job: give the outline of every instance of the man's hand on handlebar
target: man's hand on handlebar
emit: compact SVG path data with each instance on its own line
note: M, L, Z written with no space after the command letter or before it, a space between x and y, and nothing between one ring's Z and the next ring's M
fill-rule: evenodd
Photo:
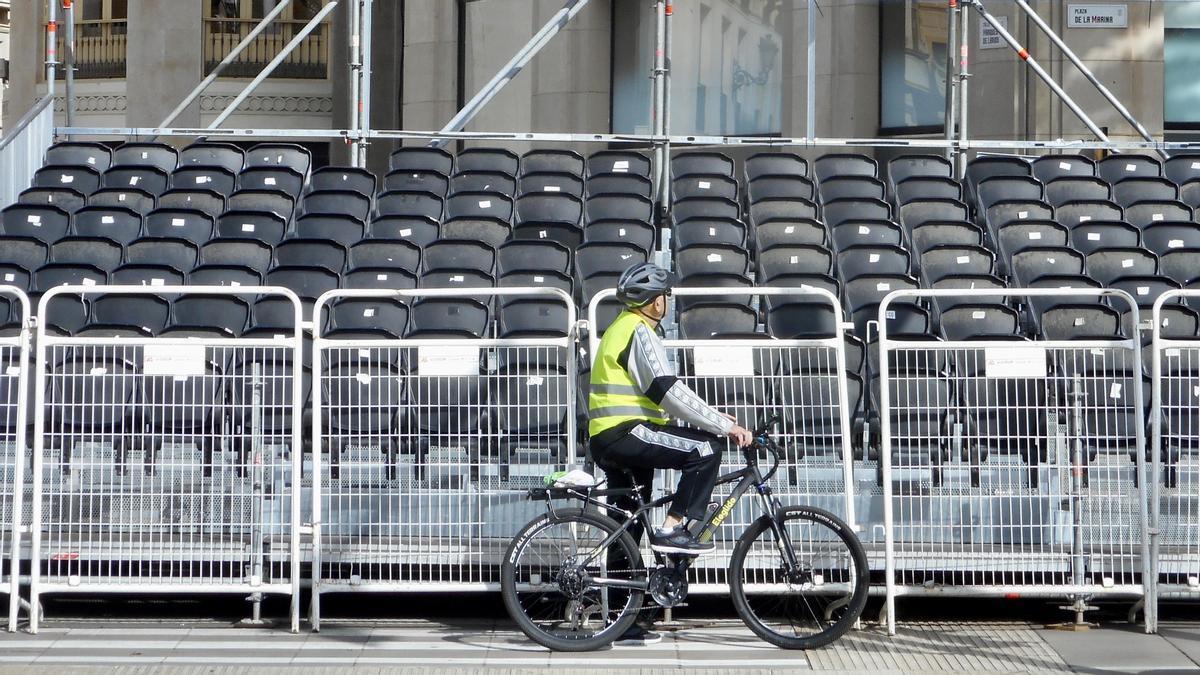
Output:
M726 434L740 449L748 446L753 442L753 436L752 432L735 423L735 426Z

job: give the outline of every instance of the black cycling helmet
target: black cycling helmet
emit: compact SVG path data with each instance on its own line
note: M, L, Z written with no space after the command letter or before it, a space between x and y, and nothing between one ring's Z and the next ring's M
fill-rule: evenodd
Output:
M630 308L637 308L647 305L660 295L669 294L675 279L671 273L654 264L646 262L633 265L624 272L618 279L616 297L625 305Z

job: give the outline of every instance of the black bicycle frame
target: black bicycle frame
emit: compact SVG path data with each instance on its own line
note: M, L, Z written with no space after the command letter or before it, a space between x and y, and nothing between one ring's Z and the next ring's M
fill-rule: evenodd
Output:
M742 496L753 487L758 494L764 515L770 519L777 545L784 557L785 563L791 569L797 565L792 547L784 529L780 527L776 514L780 508L767 482L778 467L778 457L770 472L765 477L759 469L756 452L765 446L761 441L742 450L748 464L744 468L720 476L714 484L721 485L739 481L723 503L704 520L697 537L702 541L709 541L719 526L727 519ZM626 520L585 558L576 563L584 568L606 550L636 522L640 521L647 530L652 526L648 514L650 510L665 505L673 500L675 492L641 505L636 511L630 513L596 499L591 492L585 493L567 489L566 494L605 510L621 511ZM649 581L613 579L591 577L588 581L597 586L646 590ZM627 494L638 495L638 485L630 489L605 490L597 492L595 496L610 496Z

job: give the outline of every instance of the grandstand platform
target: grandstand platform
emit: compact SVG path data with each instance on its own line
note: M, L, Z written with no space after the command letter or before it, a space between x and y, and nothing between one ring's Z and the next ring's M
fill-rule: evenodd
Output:
M143 673L169 667L174 672L258 672L265 668L301 668L323 672L359 672L364 669L412 672L551 672L567 668L589 672L731 672L882 672L1062 673L1183 672L1200 669L1200 653L1195 646L1199 630L1193 625L1163 624L1160 635L1147 635L1118 626L1067 633L1024 622L910 622L892 637L874 627L855 631L829 648L810 652L786 652L766 646L739 624L723 620L685 621L680 629L665 631L662 643L641 647L616 647L595 653L552 653L531 644L505 624L477 621L405 621L337 627L314 634L291 636L267 629L225 627L218 625L139 624L98 626L88 622L66 622L46 627L39 635L0 635L0 670L15 672L27 666L63 668L85 672Z

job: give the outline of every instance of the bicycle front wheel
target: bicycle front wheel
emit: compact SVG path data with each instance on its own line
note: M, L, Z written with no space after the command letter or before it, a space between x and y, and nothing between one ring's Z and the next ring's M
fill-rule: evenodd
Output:
M530 639L554 651L587 651L606 646L626 631L635 620L644 600L646 576L639 549L628 532L624 532L604 551L600 545L620 526L607 516L579 509L557 509L552 513L535 519L525 526L509 546L501 570L503 599L510 616Z
M865 553L856 535L840 519L823 510L800 507L783 510L777 520L764 516L753 523L739 540L733 553L730 569L730 591L737 612L750 629L767 642L786 649L814 649L828 645L846 633L860 616L866 604L869 588L869 571Z

